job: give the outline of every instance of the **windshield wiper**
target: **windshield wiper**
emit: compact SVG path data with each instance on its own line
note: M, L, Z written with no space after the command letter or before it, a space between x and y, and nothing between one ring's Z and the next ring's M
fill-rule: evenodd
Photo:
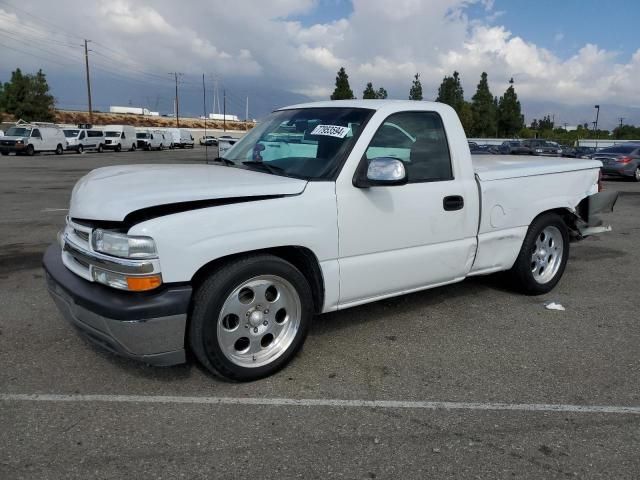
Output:
M270 173L276 174L282 174L286 175L286 170L280 167L273 165L265 163L262 161L249 160L251 161L243 161L243 165L260 167Z
M221 163L228 166L235 165L235 162L232 161L228 159L221 157L217 157L213 159L212 162Z

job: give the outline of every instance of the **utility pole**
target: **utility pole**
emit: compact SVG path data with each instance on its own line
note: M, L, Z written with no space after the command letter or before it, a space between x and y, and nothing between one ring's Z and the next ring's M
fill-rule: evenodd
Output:
M597 148L598 144L598 123L599 115L600 105L595 105L594 108L596 108L596 118L594 126L594 132L596 135L596 143L595 147Z
M226 132L226 89L223 89L223 131Z
M92 103L91 90L90 77L88 55L88 49L87 45L90 40L84 39L84 49L86 72L87 89L88 101L89 123L93 124L92 109Z
M205 148L205 164L208 160L208 152L207 129L207 123L206 100L206 94L205 79L205 75L203 72L202 76L203 96L203 103L204 125Z
M178 85L178 76L183 74L179 72L171 72L173 73L169 73L169 75L173 75L175 79L175 107L176 125L179 129L179 106Z
M619 127L622 128L623 124L624 117L619 117L620 124Z

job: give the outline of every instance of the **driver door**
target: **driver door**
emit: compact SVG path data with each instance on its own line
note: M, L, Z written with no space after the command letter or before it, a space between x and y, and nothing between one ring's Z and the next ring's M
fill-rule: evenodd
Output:
M381 298L459 280L465 277L471 267L476 247L477 210L472 200L466 207L463 199L478 197L473 179L455 178L444 128L439 115L434 112L418 111L392 114L381 126L372 139L360 166L373 158L392 157L402 161L408 174L408 184L402 185L357 188L350 182L337 182L340 283L340 306L346 306L361 303L373 298ZM453 209L446 199L462 197L462 203Z

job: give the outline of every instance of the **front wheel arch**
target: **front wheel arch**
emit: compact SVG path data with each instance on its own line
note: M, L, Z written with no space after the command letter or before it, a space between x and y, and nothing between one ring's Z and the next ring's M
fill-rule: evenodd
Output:
M283 246L277 247L240 252L215 259L207 263L198 269L191 279L191 283L194 290L206 280L212 273L226 264L244 256L259 254L269 254L280 258L294 265L306 278L312 290L312 293L315 313L321 313L324 305L325 294L324 279L320 265L316 255L308 248L300 246Z

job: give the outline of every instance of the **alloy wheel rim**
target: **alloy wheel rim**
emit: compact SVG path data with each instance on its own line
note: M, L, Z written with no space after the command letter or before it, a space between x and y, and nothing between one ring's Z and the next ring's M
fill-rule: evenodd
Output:
M545 284L552 280L556 275L561 266L564 250L563 238L559 229L554 226L547 226L539 233L532 250L530 267L534 279L540 284Z
M302 309L299 295L291 283L281 277L273 275L261 275L247 280L233 290L224 303L217 320L217 337L219 346L227 359L236 365L251 368L259 367L271 363L287 351L293 342L300 327Z

